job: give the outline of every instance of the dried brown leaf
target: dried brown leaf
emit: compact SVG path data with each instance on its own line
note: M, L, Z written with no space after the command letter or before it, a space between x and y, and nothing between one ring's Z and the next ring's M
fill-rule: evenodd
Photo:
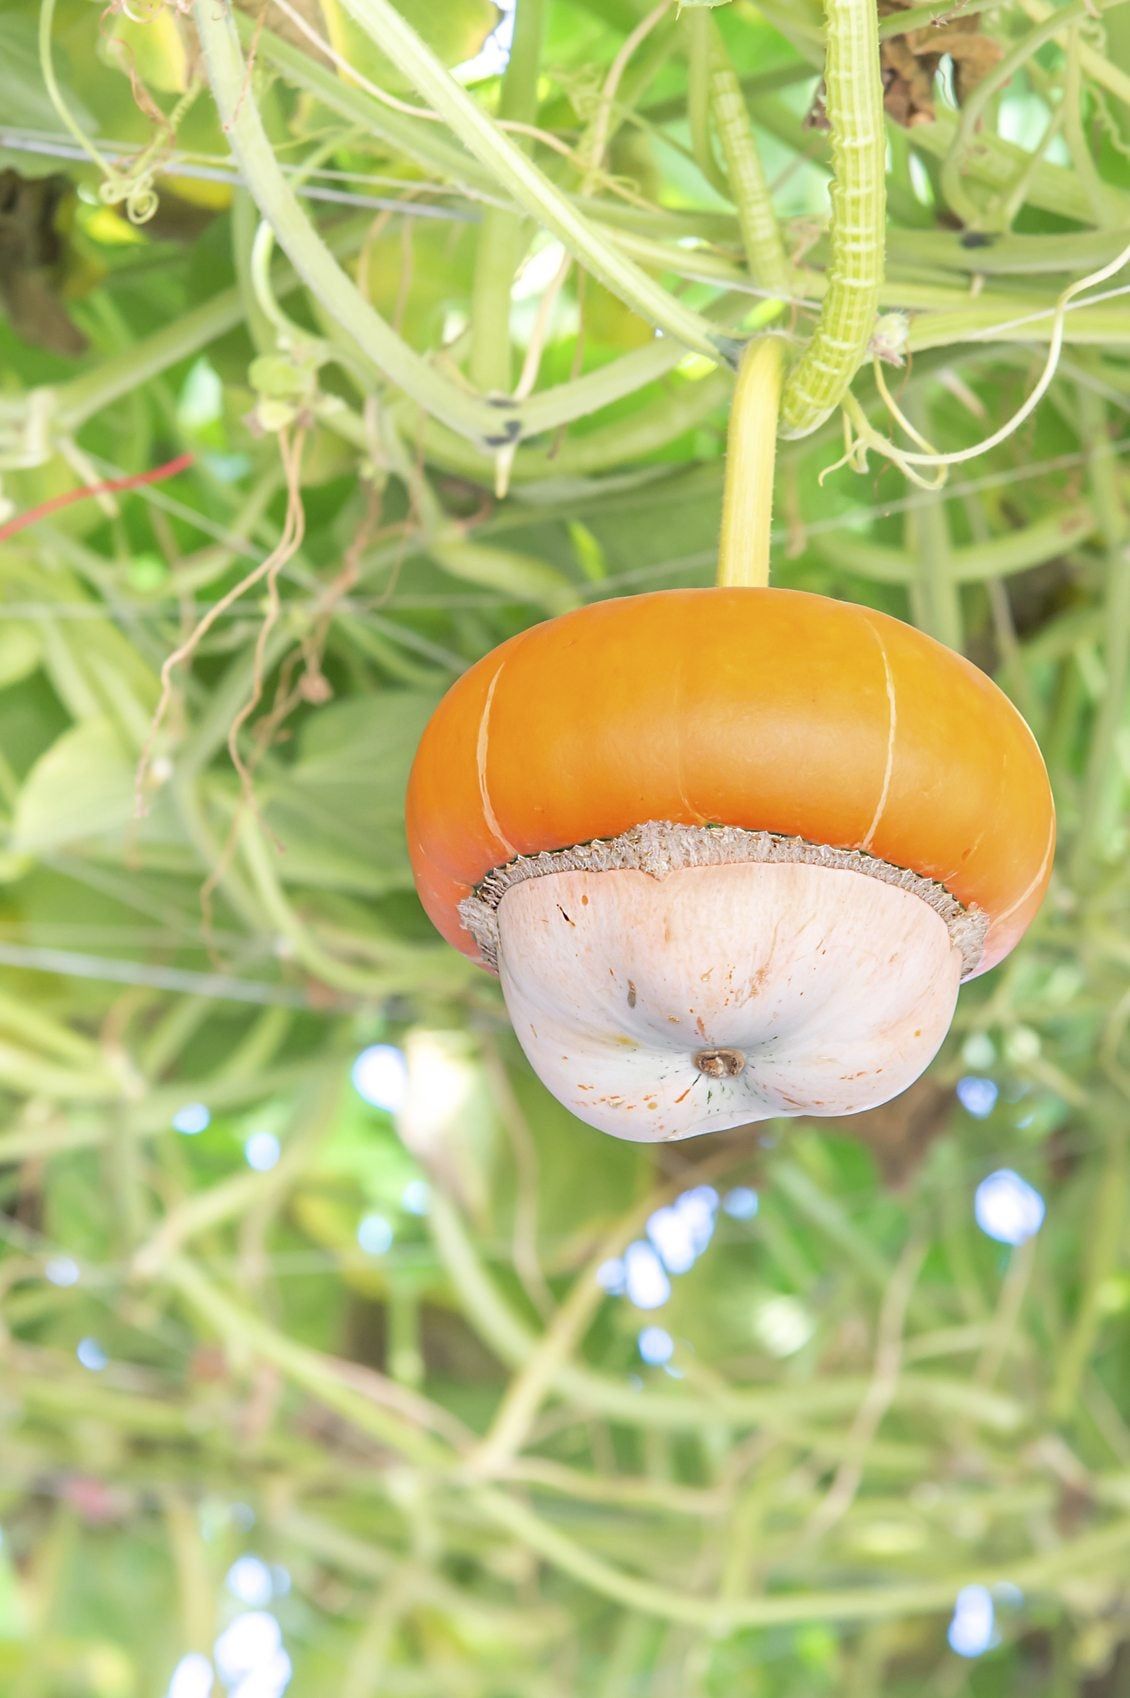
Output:
M979 16L964 17L956 13L940 17L933 23L885 40L881 47L885 108L889 116L904 128L930 122L935 118L934 87L936 74L944 56L952 60L955 97L959 106L998 63L1003 51L998 41L983 33ZM886 16L909 8L916 0L879 0L880 15Z

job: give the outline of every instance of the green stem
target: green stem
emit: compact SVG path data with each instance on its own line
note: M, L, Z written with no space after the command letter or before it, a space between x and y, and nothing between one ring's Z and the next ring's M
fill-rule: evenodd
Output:
M112 1103L120 1100L124 1093L123 1080L104 1067L85 1066L81 1072L60 1066L0 1039L0 1085L25 1097L41 1097L61 1103ZM16 1140L5 1138L5 1145Z
M352 1423L357 1429L424 1467L444 1467L448 1459L446 1450L402 1414L366 1396L342 1376L337 1363L278 1331L253 1311L238 1304L185 1257L174 1253L163 1262L159 1277L237 1353L249 1351L272 1363L294 1384Z
M703 1393L661 1391L638 1393L627 1383L577 1362L558 1363L553 1376L553 1391L587 1411L634 1427L689 1432L717 1423L743 1428L758 1426L791 1434L801 1419L822 1417L837 1419L854 1412L870 1383L859 1377L820 1380L768 1388L732 1388L725 1386ZM488 1272L459 1215L450 1202L439 1192L433 1195L429 1219L436 1248L464 1310L484 1341L508 1366L522 1368L537 1348L537 1334L514 1308ZM1000 1394L930 1374L903 1373L896 1388L895 1402L903 1410L926 1413L944 1422L958 1415L996 1431L1014 1435L1024 1418L1018 1404Z
M1120 487L1115 447L1110 438L1106 406L1088 387L1079 386L1079 405L1082 440L1090 446L1089 470L1093 508L1104 550L1107 581L1104 656L1108 676L1093 724L1072 861L1072 878L1081 885L1092 878L1095 851L1106 821L1117 819L1125 784L1117 749L1130 680L1130 520Z
M73 1062L80 1067L98 1067L101 1059L97 1043L84 1035L60 1025L44 1012L20 997L0 988L0 1028L7 1034L15 1034L36 1048L46 1051L63 1062Z
M1095 1193L1089 1210L1081 1287L1073 1322L1058 1352L1055 1380L1050 1399L1050 1413L1055 1422L1069 1422L1075 1413L1080 1385L1093 1358L1104 1318L1102 1303L1105 1286L1117 1269L1125 1240L1128 1162L1126 1138L1119 1123L1111 1128L1108 1157L1096 1178Z
M511 483L602 473L613 466L640 460L707 420L733 391L728 374L713 371L694 383L680 384L667 401L654 408L639 408L624 420L616 420L568 441L556 456L550 449L531 448L521 452L514 464ZM417 434L428 456L445 469L474 478L483 476L484 462L474 450L431 420Z
M1087 75L1125 105L1130 107L1130 74L1121 62L1117 53L1104 53L1085 43L1080 48L1080 62ZM1020 0L1021 8L1031 17L1040 21L1048 20L1056 24L1056 33L1071 21L1073 8L1064 8L1055 13L1048 0ZM1084 0L1083 16L1093 18L1096 12L1101 13L1125 4L1127 0Z
M323 1071L323 1065L305 1062L286 1065L264 1072L258 1078L185 1080L174 1086L152 1088L131 1110L131 1129L135 1135L155 1136L167 1134L172 1118L186 1101L206 1100L214 1112L264 1100L274 1093L284 1095L301 1087L314 1074ZM47 1126L37 1122L16 1125L0 1135L0 1167L33 1158L41 1162L66 1152L100 1147L106 1135L103 1115L77 1115ZM24 1095L66 1100L43 1079L16 1086ZM347 1066L348 1054L338 1054L327 1059L325 1068ZM112 1097L108 1091L97 1101L120 1103L120 1086ZM90 1104L93 1093L88 1091L85 1103Z
M42 0L38 24L38 52L41 75L49 98L61 122L102 175L104 183L118 180L119 174L84 132L70 110L55 73L52 46L52 38L57 0Z
M379 971L362 968L324 948L305 919L299 916L274 865L278 857L273 854L259 820L245 814L239 830L239 847L257 894L274 927L293 947L296 957L308 971L336 990L363 998L380 1000L396 989L418 988L426 990L437 976L445 989L453 984L450 969L443 971L447 958L438 950L423 950L385 935L380 937L376 952L381 963Z
M621 253L469 95L388 0L345 0L346 10L445 122L467 149L527 211L554 234L582 265L645 319L687 347L715 361L733 362L735 345L701 314L687 307ZM198 17L208 10L208 0L197 0Z
M1063 113L1063 129L1074 169L1082 189L1089 199L1095 224L1102 226L1105 213L1103 183L1084 129L1084 94L1082 68L1083 26L1081 21L1073 27L1070 33L1066 55L1061 109Z
M765 336L751 343L742 361L732 405L727 447L717 582L721 586L767 587L769 582L772 505L778 419L784 364L784 344L778 336Z
M712 56L712 21L705 9L693 8L683 12L680 21L687 35L688 46L687 65L687 113L693 158L704 179L722 196L728 196L730 188L716 161L710 135L711 60ZM744 106L744 90L739 82L738 89Z
M297 272L331 316L390 383L461 434L479 442L518 430L504 412L439 373L395 333L346 274L306 215L279 165L251 93L248 72L230 10L218 14L213 0L195 0L195 16L210 83L220 116L247 186Z
M1065 345L1091 346L1109 349L1130 345L1130 317L1123 302L1091 304L1085 301L1057 320L1057 306L1029 304L1012 315L1009 308L1020 303L1013 301L978 301L961 308L922 313L912 320L908 342L909 351L917 352L980 340L1047 343L1059 337Z
M941 185L947 204L969 227L982 228L987 213L995 209L992 203L988 209L981 207L968 193L965 187L966 154L971 150L989 102L996 93L1008 84L1044 44L1058 34L1063 25L1087 14L1092 8L1092 0L1071 0L1068 4L1028 33L969 94L963 105L952 143L942 165Z
M152 378L237 327L243 318L243 306L238 288L228 288L200 306L173 319L163 329L71 379L56 390L54 422L66 435L75 432L90 416L140 388Z
M91 417L123 397L137 392L151 379L235 329L245 318L241 286L219 292L204 304L173 319L167 326L71 379L53 391L54 407L50 421L64 434L73 434ZM360 245L364 231L362 223L352 221L335 230L330 250L342 256ZM281 266L271 281L276 295L281 299L298 287L299 280L289 266Z
M1082 501L1063 507L1021 529L950 550L949 575L952 584L993 582L1063 556L1064 552L1087 540L1096 527L1095 514L1090 504ZM835 567L879 583L909 585L915 576L915 559L912 551L844 533L838 536L819 539L816 545L820 555ZM925 497L915 498L915 508L925 505Z
M320 103L388 144L393 153L404 153L440 179L490 202L499 198L493 175L446 138L441 126L391 110L317 61L307 52L258 27L254 17L239 12L236 24L245 40L257 37L259 59L281 71L290 84L314 94ZM824 149L821 132L804 131L794 109L766 92L772 81L787 85L805 77L804 66L741 81L747 96L756 96L758 126L807 156L818 158ZM1091 216L1088 198L1070 168L1043 163L1032 183L1031 206L1086 223ZM971 178L993 188L1009 188L1027 157L1021 148L996 136L982 135L965 164ZM662 215L610 200L591 203L587 210L593 218L614 229L646 229L663 236ZM915 128L914 150L941 159L948 153L956 128L956 115L939 108L933 123ZM1113 227L1125 225L1130 196L1110 183L1103 184L1107 219ZM682 209L680 219L684 234L692 227L713 235L726 218L724 211L696 215ZM647 111L654 122L681 114L685 98L679 95L677 103L659 102ZM803 39L802 53L811 45L813 66L821 64L820 44Z
M512 391L510 327L511 292L521 251L523 221L509 209L487 207L477 239L471 302L471 343L469 373L472 383L482 392L506 395ZM532 124L537 116L537 81L545 12L544 0L517 0L512 49L503 79L499 105L499 118Z
M991 1585L1007 1582L1033 1592L1055 1592L1070 1586L1079 1573L1115 1575L1130 1548L1130 1517L1005 1566L970 1565L959 1573L875 1587L863 1586L835 1591L747 1597L699 1597L634 1576L588 1551L520 1503L493 1489L480 1488L475 1497L484 1511L513 1536L584 1585L635 1610L714 1631L795 1623L890 1619L951 1609L956 1592L971 1581Z
M963 649L963 624L960 594L953 568L952 550L945 498L940 494L925 494L921 503L908 510L906 527L907 549L913 563L910 598L915 623L945 645L959 652Z
M955 8L951 0L932 0L931 4L921 5L898 11L879 20L879 40L891 39L924 27L929 27L944 20ZM960 6L960 16L964 18L1000 8L1004 0L965 0Z
M841 401L866 353L876 318L879 287L884 273L885 197L885 131L877 29L877 10L873 0L825 0L827 43L825 85L833 164L831 246L827 291L815 331L786 384L782 404L783 435L802 437L816 429Z
M772 295L788 299L792 292L791 268L773 206L767 180L741 88L718 29L712 25L709 92L712 115L724 153L731 194L736 207L749 270L755 282Z

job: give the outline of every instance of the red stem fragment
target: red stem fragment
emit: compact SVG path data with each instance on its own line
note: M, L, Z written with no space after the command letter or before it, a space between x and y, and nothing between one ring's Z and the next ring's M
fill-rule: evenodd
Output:
M0 543L55 512L79 501L104 494L116 493L165 480L186 469L195 461L195 455L187 451L153 470L95 483L56 495L24 513L16 516L0 526Z

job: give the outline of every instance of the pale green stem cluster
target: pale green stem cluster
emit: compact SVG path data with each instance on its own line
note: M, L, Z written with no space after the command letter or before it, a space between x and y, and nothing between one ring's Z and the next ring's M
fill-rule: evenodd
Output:
M484 393L510 394L512 386L510 335L511 294L521 249L522 219L508 208L486 207L477 243L471 299L471 341L469 373L473 384ZM511 55L504 74L499 107L499 118L531 124L536 116L538 63L544 28L545 0L517 0Z
M989 103L1032 59L1037 52L1067 25L1094 13L1094 0L1070 0L1069 4L1060 8L1030 31L971 92L963 105L954 141L942 165L941 184L948 204L971 228L982 229L987 223L995 228L1005 226L1004 206L998 214L993 201L983 206L969 194L965 181L966 161Z
M686 306L627 257L559 189L451 75L390 0L344 0L349 13L472 154L518 204L553 232L577 261L663 333L713 360L733 358L733 342L698 312Z
M750 273L755 283L772 296L787 300L793 292L792 270L772 203L769 187L741 87L718 30L711 30L709 92L711 110L723 150L731 194L735 204Z
M436 370L391 328L337 263L300 204L277 161L248 88L248 71L230 11L219 13L212 0L196 0L195 16L212 91L236 158L260 210L300 277L378 371L432 414L466 436L485 444L493 437L508 438L508 421L505 414Z

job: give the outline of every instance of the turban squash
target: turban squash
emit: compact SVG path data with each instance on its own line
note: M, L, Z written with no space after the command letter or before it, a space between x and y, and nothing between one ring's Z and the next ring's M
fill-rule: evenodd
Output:
M1050 879L1055 818L1045 767L1028 727L1002 692L970 663L911 626L867 608L782 589L736 587L658 592L589 606L528 629L488 654L451 687L425 730L410 778L406 821L417 892L433 921L450 943L499 973L512 1022L530 1062L548 1088L582 1120L624 1138L665 1141L778 1115L841 1115L872 1107L903 1091L933 1058L951 1022L959 984L1002 960L1032 920Z

